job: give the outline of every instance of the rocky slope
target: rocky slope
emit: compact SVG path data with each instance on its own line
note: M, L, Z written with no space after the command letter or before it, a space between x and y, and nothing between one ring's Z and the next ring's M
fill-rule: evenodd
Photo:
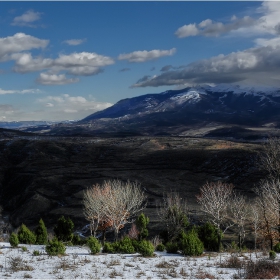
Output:
M81 227L86 224L82 211L82 200L83 190L95 183L101 183L104 179L138 180L142 185L148 196L148 207L146 211L155 227L157 218L155 208L163 193L172 190L177 190L188 200L192 209L197 209L195 196L204 182L222 179L235 184L237 189L252 197L252 189L265 174L259 171L255 163L257 152L261 147L256 144L246 144L212 140L174 137L142 137L112 138L105 139L99 138L57 138L21 136L13 139L1 139L0 146L1 161L0 167L1 203L13 226L18 226L22 223L29 225L35 225L41 216L48 226L52 225L61 214L70 215L74 220L77 226Z

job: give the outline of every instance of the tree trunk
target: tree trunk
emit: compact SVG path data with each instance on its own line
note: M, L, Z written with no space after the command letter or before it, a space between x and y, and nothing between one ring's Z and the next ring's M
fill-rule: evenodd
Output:
M218 228L218 252L222 251L221 250L221 244L222 234L220 228Z
M239 232L238 236L239 250L241 253L241 235Z

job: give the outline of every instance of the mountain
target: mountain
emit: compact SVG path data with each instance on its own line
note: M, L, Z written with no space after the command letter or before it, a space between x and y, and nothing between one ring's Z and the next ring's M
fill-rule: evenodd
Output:
M178 90L171 90L156 94L148 94L136 97L121 100L114 105L104 110L95 113L74 124L59 124L52 126L51 134L68 134L77 135L81 134L96 135L106 134L123 135L187 135L191 131L205 129L201 134L205 135L209 132L213 133L213 129L222 129L233 126L241 126L243 130L249 127L278 128L280 125L280 90L276 88L256 87L250 87L244 88L237 86L220 85L213 87L210 86L190 87Z

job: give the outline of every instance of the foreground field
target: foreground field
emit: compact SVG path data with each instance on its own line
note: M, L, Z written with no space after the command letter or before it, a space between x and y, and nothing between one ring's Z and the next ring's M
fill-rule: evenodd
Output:
M206 253L200 257L185 257L178 254L168 254L164 252L155 252L155 256L150 258L144 258L137 254L108 254L90 255L87 247L72 246L67 248L65 256L56 257L51 257L46 254L44 250L45 246L39 245L24 245L28 249L25 251L20 247L15 249L11 248L9 243L1 243L0 244L0 279L17 279L22 278L45 279L107 279L111 278L128 279L215 279L225 279L244 278L244 270L242 267L238 268L229 268L246 262L259 260L267 257L260 253L245 253L238 257L229 253ZM35 250L40 252L39 256L32 255Z

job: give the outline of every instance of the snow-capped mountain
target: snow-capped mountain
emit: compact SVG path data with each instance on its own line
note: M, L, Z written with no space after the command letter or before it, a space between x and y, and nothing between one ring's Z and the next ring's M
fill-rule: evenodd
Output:
M220 85L215 87L208 86L192 88L190 87L180 90L172 90L157 94L149 94L127 99L121 100L111 107L91 115L82 120L82 123L90 122L100 119L115 119L119 121L138 118L142 119L151 117L155 120L157 115L162 119L165 114L168 122L175 118L180 123L201 120L209 120L223 122L228 122L242 124L258 124L269 121L280 121L280 90L275 88L270 88L266 87L258 88L250 87L244 88L237 86Z

